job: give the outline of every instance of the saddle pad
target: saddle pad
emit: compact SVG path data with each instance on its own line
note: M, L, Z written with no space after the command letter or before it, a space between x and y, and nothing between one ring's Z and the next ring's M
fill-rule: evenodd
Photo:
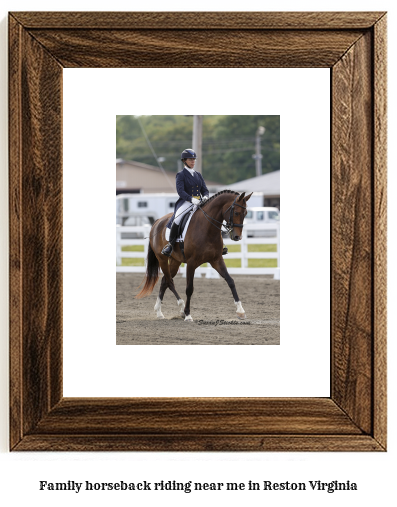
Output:
M190 212L190 214L189 218L187 221L182 234L176 240L177 242L181 242L185 240L186 233L192 216L196 210L194 210ZM169 241L170 230L167 226L165 236L167 241Z

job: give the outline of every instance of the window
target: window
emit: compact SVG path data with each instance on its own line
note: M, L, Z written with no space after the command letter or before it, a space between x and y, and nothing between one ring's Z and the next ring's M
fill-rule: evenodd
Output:
M262 211L258 211L257 214L257 218L258 222L260 220L264 220L264 212Z
M248 219L252 219L253 217L253 212L251 211L247 211L247 213L246 218Z
M146 208L147 206L147 202L145 201L138 201L138 208Z
M170 202L169 204L169 208L172 208L173 209L175 205L175 203L174 202Z
M280 216L278 212L274 211L269 211L268 214L270 220L280 221L278 220L280 220Z

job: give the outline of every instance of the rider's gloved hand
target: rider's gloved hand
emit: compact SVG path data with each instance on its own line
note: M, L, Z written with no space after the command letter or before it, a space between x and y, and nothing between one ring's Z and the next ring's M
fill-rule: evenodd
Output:
M202 200L203 203L208 200L208 196L204 196L203 195Z
M193 197L191 201L193 203L191 204L198 205L200 204L200 200L197 198Z

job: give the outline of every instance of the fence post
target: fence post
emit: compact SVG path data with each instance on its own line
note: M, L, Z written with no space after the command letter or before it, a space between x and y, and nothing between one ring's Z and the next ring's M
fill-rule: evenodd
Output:
M218 272L210 265L208 265L205 276L207 278L217 279L221 277L220 276Z
M149 239L151 227L149 224L145 224L143 227L144 233L144 238L149 238L144 240L144 254L145 264L147 258L149 243Z
M277 269L275 270L274 277L275 280L280 280L280 224L277 224L276 233L277 256Z
M116 266L120 266L121 264L121 247L120 243L121 237L121 232L120 227L116 226Z
M243 268L247 268L248 266L248 247L247 240L248 238L247 233L247 229L243 228L242 234L241 255L241 267Z

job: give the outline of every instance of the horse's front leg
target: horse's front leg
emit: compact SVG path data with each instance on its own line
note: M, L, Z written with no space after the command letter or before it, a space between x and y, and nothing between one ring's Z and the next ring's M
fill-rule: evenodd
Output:
M191 265L187 264L186 271L186 281L187 279L186 291L187 299L184 311L185 315L185 321L193 321L193 320L190 314L190 302L194 289L193 283L194 277L195 269L196 268Z
M212 267L224 278L228 285L231 290L234 300L234 302L237 308L236 311L238 319L245 319L246 315L238 296L233 278L232 278L228 272L224 261L222 257L213 262L211 262Z

